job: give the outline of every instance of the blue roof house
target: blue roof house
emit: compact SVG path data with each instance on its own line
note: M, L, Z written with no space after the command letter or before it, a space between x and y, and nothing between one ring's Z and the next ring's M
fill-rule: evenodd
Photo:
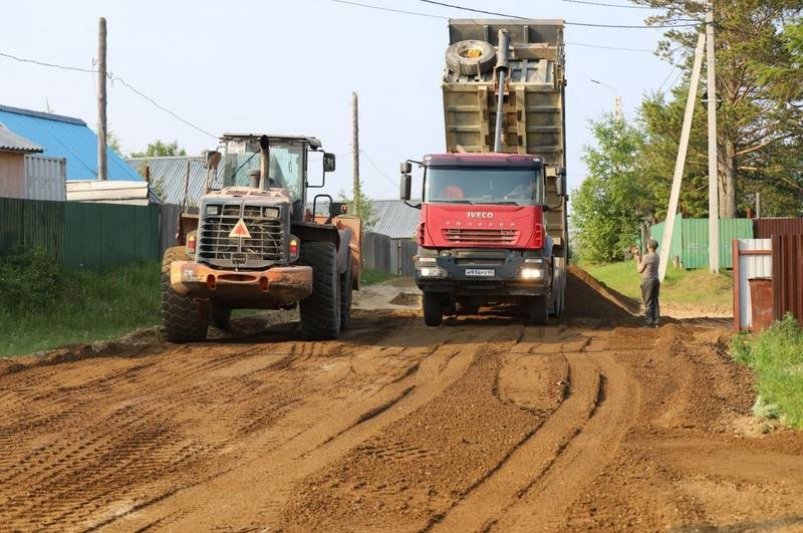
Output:
M35 144L44 148L43 156L66 158L66 181L87 180L97 180L97 136L82 119L0 105L0 125ZM108 179L122 181L144 181L143 177L111 149L107 148Z

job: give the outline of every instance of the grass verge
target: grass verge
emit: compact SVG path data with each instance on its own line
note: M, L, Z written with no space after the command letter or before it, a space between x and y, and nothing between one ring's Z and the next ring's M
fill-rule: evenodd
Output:
M367 286L381 283L397 277L399 277L380 270L374 269L363 269L360 280L362 285L366 285Z
M58 290L46 305L20 309L11 309L9 305L0 306L0 357L24 354L74 343L111 339L138 328L157 325L160 321L159 296L160 265L156 263L144 263L112 268L98 272L82 270L66 270L61 273ZM36 291L38 287L32 286L27 290Z
M744 334L737 335L732 342L731 351L733 357L736 361L746 365L755 371L757 377L756 388L759 398L756 405L761 408L762 414L778 417L783 423L803 430L803 330L790 314L781 321L777 322L766 330L755 336Z
M661 289L661 303L714 306L725 306L730 307L732 303L732 276L730 272L716 274L712 274L704 270L683 270L670 267L667 271L666 277ZM633 261L604 264L594 264L582 263L578 265L607 286L627 296L640 300L640 280Z

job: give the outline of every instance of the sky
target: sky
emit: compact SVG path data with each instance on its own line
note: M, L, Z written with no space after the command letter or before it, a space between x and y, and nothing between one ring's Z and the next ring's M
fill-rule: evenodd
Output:
M445 149L440 85L448 41L447 18L486 17L414 0L353 0L360 3L430 15L426 16L383 11L325 0L242 0L235 2L156 0L39 0L35 2L3 2L0 53L62 65L92 69L97 55L98 16L107 17L109 72L211 136L180 121L115 80L108 88L108 126L121 141L124 152L142 150L155 139L175 140L192 155L217 146L216 136L227 130L312 135L321 139L326 150L337 154L337 172L328 175L326 192L350 191L352 176L351 151L351 93L360 94L360 172L365 192L374 199L398 198L398 163ZM593 143L588 122L612 111L617 93L623 100L626 119L633 119L644 94L673 86L679 71L653 54L663 31L659 29L611 29L566 25L567 48L567 168L570 190L577 187L585 175L581 148ZM0 104L79 117L94 129L97 120L96 81L92 73L67 71L19 62L0 56ZM571 0L461 0L448 3L520 16L582 23L640 25L654 10L590 5ZM606 4L631 5L625 0L587 0ZM320 162L310 172L314 182L320 171ZM615 50L600 47L632 48L640 51ZM592 78L609 86L594 85Z

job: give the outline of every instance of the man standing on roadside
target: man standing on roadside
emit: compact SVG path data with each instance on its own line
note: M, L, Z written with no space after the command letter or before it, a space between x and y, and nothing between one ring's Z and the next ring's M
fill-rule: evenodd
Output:
M641 288L642 298L645 310L646 327L659 327L659 292L660 288L659 271L659 266L660 258L655 252L658 246L658 242L651 238L647 243L647 254L642 256L639 250L634 247L633 254L636 261L637 270L641 275Z

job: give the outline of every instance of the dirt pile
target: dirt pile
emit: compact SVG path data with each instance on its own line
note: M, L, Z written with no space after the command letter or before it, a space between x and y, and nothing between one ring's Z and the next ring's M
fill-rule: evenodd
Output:
M570 320L577 319L591 319L598 320L604 325L626 325L635 323L639 310L639 303L605 286L581 268L571 265L568 269L565 316Z

